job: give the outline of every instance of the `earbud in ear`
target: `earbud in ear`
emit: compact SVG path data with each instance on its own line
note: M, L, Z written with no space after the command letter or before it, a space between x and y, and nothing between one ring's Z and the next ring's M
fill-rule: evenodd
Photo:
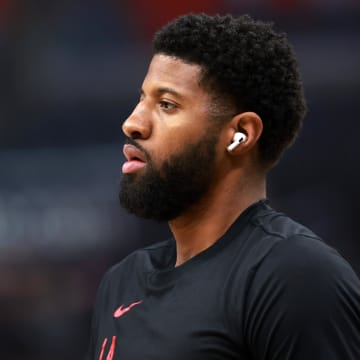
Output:
M232 151L239 145L244 141L248 138L247 137L244 133L240 132L237 132L234 134L233 141L227 148L227 151L231 152Z

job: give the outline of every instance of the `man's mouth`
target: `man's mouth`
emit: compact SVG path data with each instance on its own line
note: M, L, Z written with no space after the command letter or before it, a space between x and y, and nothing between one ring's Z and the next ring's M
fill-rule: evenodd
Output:
M144 153L135 146L130 144L125 144L123 148L123 153L127 160L123 165L122 168L122 173L126 174L127 173L131 173L136 171L146 166L146 157Z

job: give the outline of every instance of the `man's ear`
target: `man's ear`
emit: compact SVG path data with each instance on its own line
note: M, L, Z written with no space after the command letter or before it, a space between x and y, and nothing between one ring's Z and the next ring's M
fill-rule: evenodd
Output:
M246 152L253 148L257 143L262 133L263 129L263 123L259 115L254 112L246 112L235 115L230 121L229 126L227 131L228 151L235 155ZM243 134L244 136L240 135Z

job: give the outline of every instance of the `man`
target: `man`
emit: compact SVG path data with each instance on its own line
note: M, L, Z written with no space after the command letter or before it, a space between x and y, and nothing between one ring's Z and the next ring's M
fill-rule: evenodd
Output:
M347 262L308 229L272 209L266 199L266 175L293 141L301 125L305 110L303 90L295 58L284 34L275 33L271 25L247 17L213 16L188 14L177 18L158 32L154 39L154 55L143 83L139 102L130 116L123 124L123 130L128 139L124 147L125 162L122 168L120 203L132 213L145 218L168 222L174 238L134 252L111 269L105 276L99 288L93 322L90 358L102 360L172 359L305 360L360 360L360 282Z

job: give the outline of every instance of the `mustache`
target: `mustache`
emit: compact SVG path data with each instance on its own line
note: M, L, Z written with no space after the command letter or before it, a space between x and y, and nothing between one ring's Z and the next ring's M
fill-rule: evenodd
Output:
M150 155L139 143L132 139L131 138L127 138L124 142L124 144L129 144L135 147L139 150L144 154L147 161L151 160Z

